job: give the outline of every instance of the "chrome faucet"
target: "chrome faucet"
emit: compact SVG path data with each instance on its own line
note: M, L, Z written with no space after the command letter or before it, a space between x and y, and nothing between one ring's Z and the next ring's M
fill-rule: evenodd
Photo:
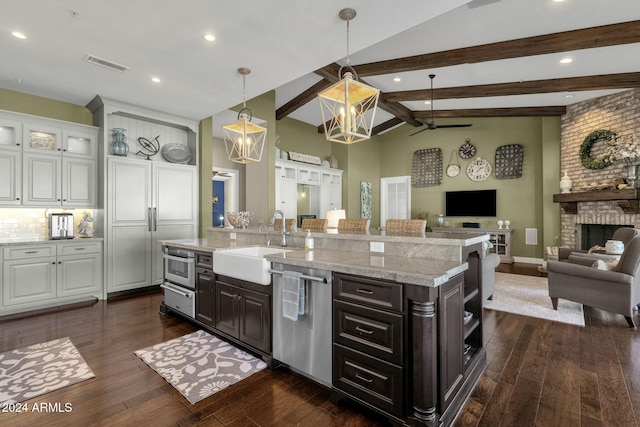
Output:
M276 210L272 216L270 224L273 225L275 222L276 217L279 213L282 219L281 238L281 242L280 246L282 247L286 247L287 245L286 236L290 233L286 231L286 224L285 215L283 211L281 210Z
M258 232L260 233L264 230L266 234L266 245L269 246L271 245L271 235L268 226L265 226L261 221Z

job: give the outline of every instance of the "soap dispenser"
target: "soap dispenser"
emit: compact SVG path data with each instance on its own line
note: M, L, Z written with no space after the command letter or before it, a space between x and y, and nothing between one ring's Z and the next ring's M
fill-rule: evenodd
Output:
M311 234L310 229L307 229L307 233L305 237L305 250L310 251L314 249L314 240Z

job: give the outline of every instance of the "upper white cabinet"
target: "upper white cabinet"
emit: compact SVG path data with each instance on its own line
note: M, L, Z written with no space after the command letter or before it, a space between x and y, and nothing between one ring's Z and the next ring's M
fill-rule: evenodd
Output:
M97 170L96 166L98 139L98 128L94 127L5 111L0 111L0 177L0 206L6 206L85 207L96 208L97 178Z
M4 150L5 149L22 151L21 142L22 144L22 125L21 121L0 117L0 149Z

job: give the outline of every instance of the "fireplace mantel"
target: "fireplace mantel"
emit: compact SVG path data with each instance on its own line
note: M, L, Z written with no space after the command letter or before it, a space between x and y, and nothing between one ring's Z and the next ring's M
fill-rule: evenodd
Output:
M566 214L577 214L577 202L615 201L625 214L636 214L640 213L639 193L637 189L622 189L620 190L599 190L583 192L553 194L553 203L560 203L563 210Z

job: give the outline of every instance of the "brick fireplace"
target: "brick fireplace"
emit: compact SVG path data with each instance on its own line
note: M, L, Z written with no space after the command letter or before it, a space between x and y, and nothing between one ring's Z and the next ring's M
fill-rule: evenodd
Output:
M626 171L623 164L614 164L601 170L593 170L583 167L579 157L579 149L585 137L595 130L602 129L614 131L619 135L635 135L640 138L640 89L633 89L567 106L567 113L561 118L561 172L566 171L573 183L571 193L589 194L584 200L578 201L569 206L564 204L561 216L561 245L565 247L581 248L582 224L595 224L640 227L640 213L637 208L638 200L626 200L637 204L630 207L622 201L612 200L605 192L601 192L603 200L598 200L598 190L589 191L593 185L614 185L615 178L626 178ZM596 158L604 154L605 142L598 142L592 147L591 156Z

